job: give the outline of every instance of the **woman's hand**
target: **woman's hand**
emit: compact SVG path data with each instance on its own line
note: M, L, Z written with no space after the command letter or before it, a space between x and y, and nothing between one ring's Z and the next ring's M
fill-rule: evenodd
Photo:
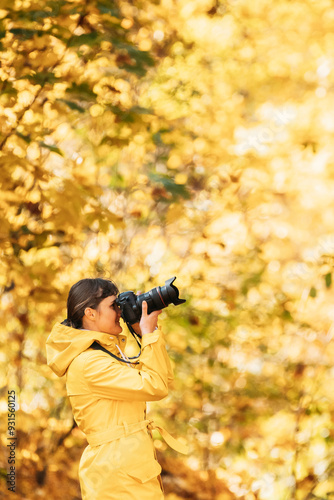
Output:
M158 316L162 311L156 311L152 313L149 315L147 315L147 302L143 300L142 307L142 314L140 322L135 323L131 325L136 334L140 336L141 337L143 332L144 333L150 333L154 331L154 330L157 326L157 322ZM151 330L142 332L141 325L142 327L141 323L143 318L143 312L144 302L146 306L145 312L146 320L144 320L145 326L145 328L153 326ZM136 294L137 296L142 294L143 293L139 290ZM155 313L154 317L151 315Z
M136 334L141 337L142 335L139 322L137 322L131 325ZM140 296L142 292L138 291L136 294L138 296L139 294Z
M142 301L142 315L139 324L142 335L144 335L148 333L151 333L156 329L159 315L162 311L161 310L155 311L154 311L148 315L147 312L148 307L146 301Z

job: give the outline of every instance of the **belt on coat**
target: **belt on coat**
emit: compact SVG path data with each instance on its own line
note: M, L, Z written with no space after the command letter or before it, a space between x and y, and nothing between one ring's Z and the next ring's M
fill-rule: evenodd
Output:
M162 437L169 446L176 451L185 454L189 453L186 445L178 441L163 428L155 424L153 420L144 420L131 424L123 423L123 425L114 427L115 428L85 435L90 446L97 446L128 436L146 428L150 430L155 429L159 431Z

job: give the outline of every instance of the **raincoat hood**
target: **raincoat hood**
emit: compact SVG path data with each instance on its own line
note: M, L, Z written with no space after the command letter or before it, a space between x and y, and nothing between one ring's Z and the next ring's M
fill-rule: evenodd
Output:
M66 326L60 323L56 323L47 339L46 344L47 364L59 378L64 375L72 361L82 352L89 348L95 340L108 350L114 345L115 340L122 340L122 347L125 347L126 340L126 336L122 335L110 335L109 333L81 330Z

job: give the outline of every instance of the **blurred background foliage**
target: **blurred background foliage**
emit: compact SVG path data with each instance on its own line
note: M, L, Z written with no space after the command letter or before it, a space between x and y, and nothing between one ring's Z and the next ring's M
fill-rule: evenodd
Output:
M332 277L334 249L334 148L332 143L334 128L334 6L330 0L155 0L2 0L0 7L0 138L1 190L0 195L1 381L1 498L7 498L7 389L17 391L17 487L12 499L79 499L78 462L87 441L74 425L63 379L58 379L45 364L45 341L54 323L66 317L65 303L69 287L80 278L100 276L114 279L122 290L147 291L175 275L186 305L163 311L162 320L176 374L175 388L163 402L149 405L154 418L191 445L189 457L181 459L155 435L167 499L230 500L305 500L334 498L333 296Z

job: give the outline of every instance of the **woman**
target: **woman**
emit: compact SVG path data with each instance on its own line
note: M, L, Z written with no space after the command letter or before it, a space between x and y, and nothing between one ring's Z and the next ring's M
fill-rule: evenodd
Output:
M162 500L163 496L160 476L161 468L156 459L151 433L151 428L157 428L152 421L146 420L146 401L160 400L166 396L173 376L162 333L156 324L161 310L147 314L147 303L143 301L141 322L133 327L142 338L142 353L136 362L131 362L124 353L127 338L121 334L122 328L119 322L121 313L115 301L119 292L113 281L98 278L81 280L71 287L67 303L67 319L61 324L56 324L46 342L47 363L58 376L66 375L66 386L76 423L85 434L89 443L82 455L79 467L79 478L83 500ZM184 454L185 448L163 429L158 428L168 444Z

